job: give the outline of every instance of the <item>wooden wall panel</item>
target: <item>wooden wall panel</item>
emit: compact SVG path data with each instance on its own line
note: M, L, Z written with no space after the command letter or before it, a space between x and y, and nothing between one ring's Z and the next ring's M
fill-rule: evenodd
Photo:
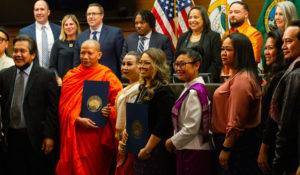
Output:
M242 0L245 2L249 5L249 9L250 13L249 12L249 17L251 24L255 26L259 17L262 8L264 3L264 1L260 0ZM124 38L125 37L129 34L135 31L132 21L132 19L128 19L126 20L106 21L105 20L105 24L119 27L123 30L124 34ZM154 2L154 0L136 0L136 4L137 10L146 9L151 10L153 6ZM11 41L9 47L9 51L13 50L12 49L12 42L13 38L17 35L20 28L25 27L23 26L9 26L5 28L9 31L11 39ZM208 8L210 1L211 0L194 0L195 4L205 6L203 7ZM83 30L87 28L88 27L86 24L82 24L84 25L81 25L82 29Z

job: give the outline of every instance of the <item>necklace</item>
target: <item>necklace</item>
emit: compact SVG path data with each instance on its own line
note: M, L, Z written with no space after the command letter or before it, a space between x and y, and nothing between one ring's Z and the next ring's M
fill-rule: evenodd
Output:
M72 48L74 45L74 40L65 40L68 42L68 46Z
M200 35L196 35L196 36L192 34L191 36L193 39L197 39L201 37L201 33Z
M147 90L148 88L147 87L143 87L143 88L139 94L138 96L137 103L143 103L145 95L147 94Z
M196 35L196 36L192 34L190 38L191 41L194 42L199 41L201 37L201 33L200 35Z
M192 35L192 38L198 38L202 35L198 35L196 36Z

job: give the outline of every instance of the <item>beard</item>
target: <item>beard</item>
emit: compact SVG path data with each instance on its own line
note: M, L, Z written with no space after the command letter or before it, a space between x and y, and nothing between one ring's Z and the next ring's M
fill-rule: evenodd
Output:
M231 27L236 28L240 26L244 23L245 19L244 18L240 20L236 20L235 22L231 22L230 20L230 23Z

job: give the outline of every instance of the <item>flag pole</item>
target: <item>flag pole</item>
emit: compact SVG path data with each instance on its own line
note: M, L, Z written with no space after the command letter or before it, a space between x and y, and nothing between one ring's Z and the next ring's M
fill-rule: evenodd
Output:
M177 4L176 5L176 0L174 0L174 20L175 24L174 29L176 31L174 31L176 39L176 44L177 42L178 36L177 35L177 31L178 24L177 20L178 22L177 17L177 13L175 12L177 12L176 8Z

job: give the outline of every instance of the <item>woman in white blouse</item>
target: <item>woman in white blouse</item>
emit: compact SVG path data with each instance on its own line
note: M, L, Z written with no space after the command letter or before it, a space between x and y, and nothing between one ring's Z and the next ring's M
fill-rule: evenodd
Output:
M134 102L139 91L138 89L139 85L138 81L139 79L139 70L137 64L141 58L141 54L137 52L132 51L127 53L123 59L121 67L122 75L123 73L124 78L128 79L129 85L121 91L119 93L116 99L116 110L117 114L116 127L116 137L119 141L118 152L118 161L115 175L129 175L133 174L133 155L125 152L126 142L127 138L123 137L123 132L126 128L126 102L132 103Z
M202 57L201 54L201 49L198 45L196 47L179 51L179 55L174 63L173 62L174 69L179 79L185 81L185 88L176 102L172 110L173 123L175 131L175 135L168 139L165 144L166 147L169 152L174 152L176 149L177 159L177 175L192 174L198 174L207 175L212 174L213 156L212 148L210 144L209 135L208 131L210 126L210 102L207 90L204 84L202 77L200 77L198 71L201 64Z

